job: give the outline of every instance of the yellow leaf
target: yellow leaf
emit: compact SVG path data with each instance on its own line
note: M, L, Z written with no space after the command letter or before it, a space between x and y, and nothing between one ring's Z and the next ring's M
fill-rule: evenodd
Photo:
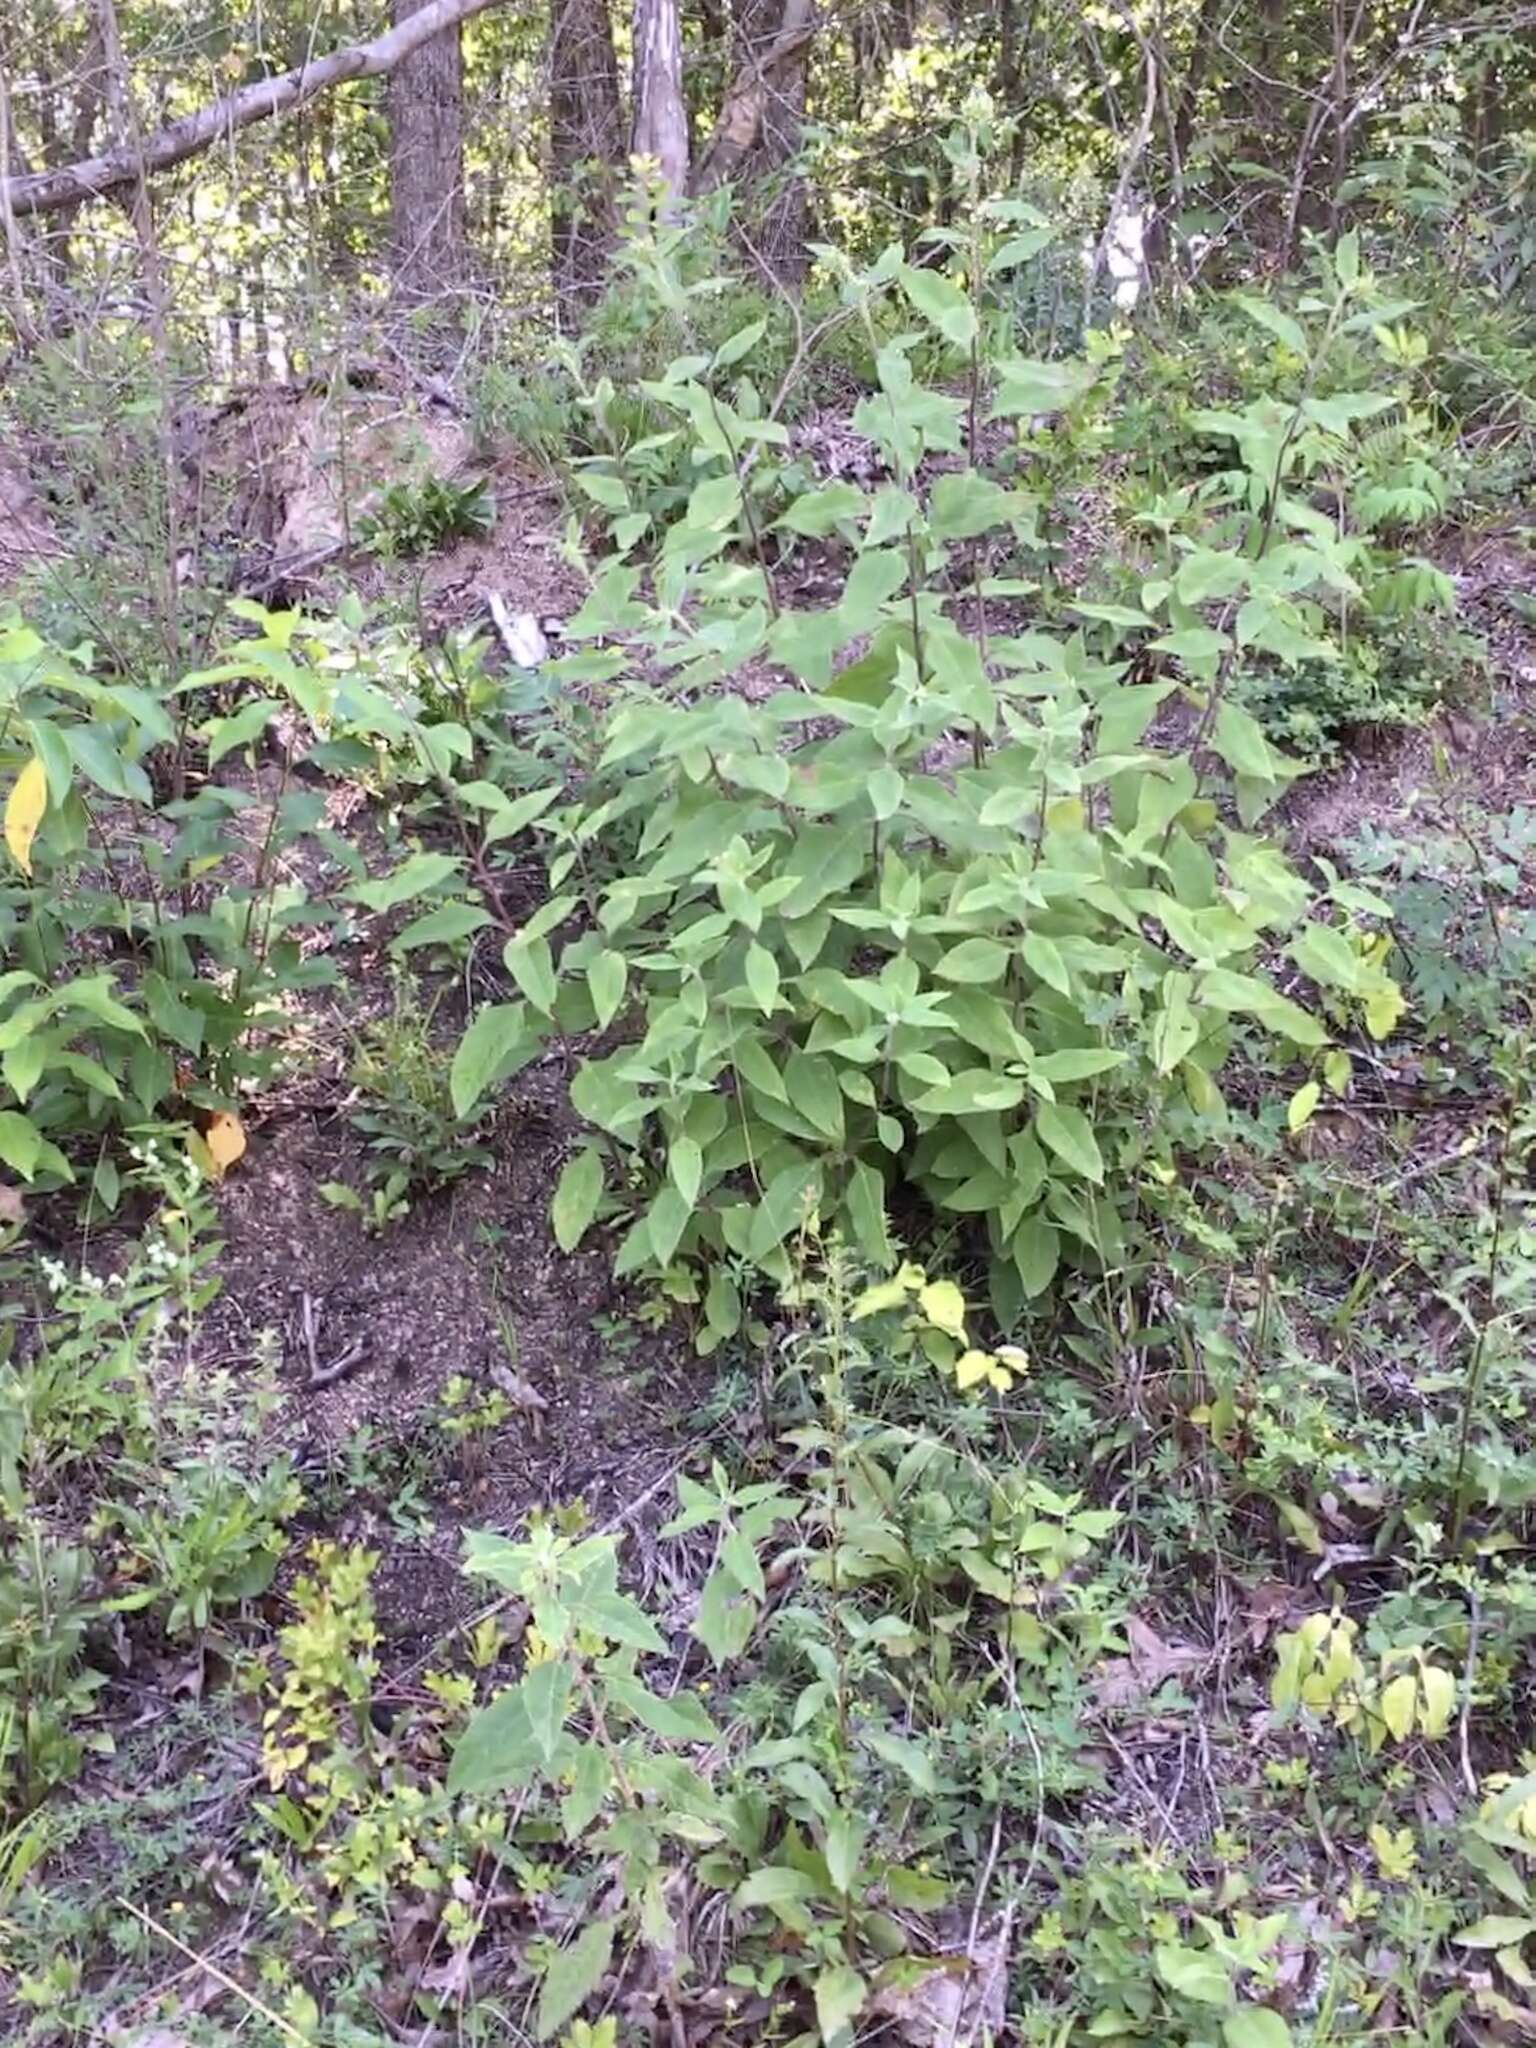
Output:
M1316 1109L1320 1098L1320 1087L1316 1081L1309 1081L1295 1091L1288 1105L1287 1114L1288 1129L1294 1134L1300 1132L1310 1120Z
M1381 1042L1391 1034L1407 1007L1405 997L1396 983L1389 982L1386 986L1368 997L1364 1006L1364 1020L1368 1031L1373 1040Z
M1430 1739L1438 1739L1448 1732L1456 1702L1456 1681L1451 1673L1439 1667L1425 1663L1419 1675L1422 1698L1420 1723L1423 1734Z
M240 1119L232 1113L220 1111L213 1114L204 1137L209 1155L213 1162L216 1178L222 1178L227 1169L242 1157L246 1149L246 1136Z
M1082 830L1085 816L1084 805L1080 799L1073 797L1064 797L1054 801L1046 808L1045 821L1050 830L1070 833Z
M966 1351L957 1361L954 1369L958 1388L963 1391L975 1386L992 1375L995 1365L992 1355L984 1351L973 1349Z
M1333 1094L1343 1096L1349 1087L1352 1075L1352 1064L1348 1053L1339 1048L1334 1048L1326 1054L1323 1064L1323 1074L1326 1085Z
M1379 1703L1380 1714L1395 1739L1403 1740L1413 1727L1417 1704L1417 1684L1414 1674L1409 1672L1392 1679L1382 1690Z
M5 842L16 863L29 878L32 874L31 849L38 827L46 810L48 796L46 774L41 759L34 756L20 772L7 800L4 825Z
M852 1305L851 1320L856 1321L905 1305L907 1294L899 1280L889 1280L875 1285L864 1291Z
M1324 1548L1323 1540L1316 1521L1306 1510L1294 1503L1279 1501L1277 1506L1293 1540L1303 1549L1314 1555L1322 1555Z
M953 1282L942 1280L923 1285L918 1294L919 1308L926 1319L938 1328L960 1341L964 1341L965 1300L960 1290Z

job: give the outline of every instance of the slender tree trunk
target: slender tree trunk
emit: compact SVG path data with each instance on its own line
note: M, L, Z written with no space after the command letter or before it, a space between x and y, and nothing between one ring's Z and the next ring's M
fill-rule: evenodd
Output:
M601 292L616 225L614 185L625 142L618 73L608 0L552 0L549 40L551 241L552 280L563 324L578 325L580 308Z
M389 263L392 289L397 303L406 310L452 301L468 281L463 164L463 81L460 31L456 22L421 44L401 61L389 78L390 166ZM398 28L424 6L427 0L392 0L392 25Z
M634 67L632 153L656 163L666 193L681 196L687 185L689 157L688 123L682 88L680 26L678 0L635 0L633 48Z

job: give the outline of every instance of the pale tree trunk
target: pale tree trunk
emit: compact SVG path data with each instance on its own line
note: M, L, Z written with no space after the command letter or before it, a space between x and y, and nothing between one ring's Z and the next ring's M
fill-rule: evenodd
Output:
M678 0L635 0L632 154L654 161L667 194L675 197L687 190L689 143L686 109L682 91L680 26Z
M580 307L601 292L616 226L614 184L624 156L625 141L618 72L608 0L553 0L549 36L551 241L552 275L558 310L565 325L578 325Z
M395 302L407 310L454 301L467 282L463 157L463 90L460 28L455 21L411 51L390 74L388 92L390 135L390 202L389 265ZM427 0L392 0L392 24L397 29L422 9Z

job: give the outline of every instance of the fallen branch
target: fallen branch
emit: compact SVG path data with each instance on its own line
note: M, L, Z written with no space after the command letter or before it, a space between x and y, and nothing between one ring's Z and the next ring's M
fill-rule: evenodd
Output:
M421 45L467 20L499 0L430 0L428 4L373 40L348 46L274 77L254 82L144 137L141 144L126 144L58 169L0 178L0 216L18 218L67 208L189 159L237 131L262 120L289 113L337 85L389 73Z

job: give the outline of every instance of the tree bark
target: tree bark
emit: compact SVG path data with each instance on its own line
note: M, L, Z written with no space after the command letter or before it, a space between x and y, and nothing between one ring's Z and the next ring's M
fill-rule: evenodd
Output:
M549 36L551 241L552 277L559 312L578 325L580 308L601 292L616 227L614 178L623 158L625 141L618 72L608 0L553 0Z
M736 219L751 249L779 283L795 286L803 279L806 266L807 198L803 180L786 172L799 150L805 103L809 44L814 33L812 0L734 0L733 19L736 67L717 125L696 169L694 191L705 192L732 178L741 192Z
M256 81L144 137L141 144L115 148L63 168L5 178L3 202L17 218L55 211L134 183L142 174L155 173L189 159L255 122L287 113L344 82L387 74L425 42L500 0L429 0L408 19L370 41L348 46L276 76Z
M689 155L688 123L682 88L681 39L678 0L635 0L633 45L634 55L632 154L656 162L665 192L675 198L687 190Z
M408 52L391 71L388 84L390 135L390 214L389 261L392 289L397 305L408 310L455 300L467 282L463 148L463 73L459 22L455 20ZM391 0L394 31L405 29L427 6L427 0Z

